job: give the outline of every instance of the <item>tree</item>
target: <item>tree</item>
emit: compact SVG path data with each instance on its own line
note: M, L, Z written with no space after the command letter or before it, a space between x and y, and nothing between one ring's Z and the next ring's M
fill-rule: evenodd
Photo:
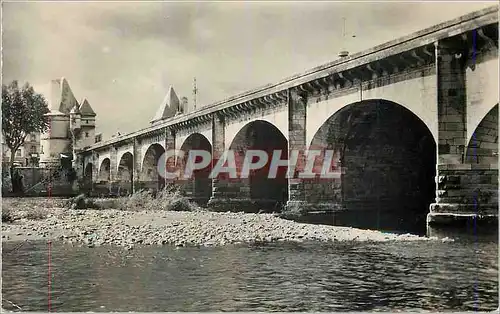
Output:
M49 118L44 115L50 111L47 102L43 96L35 91L29 83L25 83L23 87L19 88L18 83L15 79L7 86L2 84L2 129L4 140L10 151L10 170L13 193L21 192L14 170L14 163L15 153L24 142L28 134L36 132L41 133L45 132L49 126Z

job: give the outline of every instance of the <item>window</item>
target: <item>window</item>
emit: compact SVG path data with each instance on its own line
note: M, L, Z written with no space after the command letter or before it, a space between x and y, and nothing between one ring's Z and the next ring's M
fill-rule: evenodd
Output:
M17 149L16 153L16 157L21 157L21 149Z
M32 145L30 149L31 154L32 153L36 153L37 151L36 146Z
M89 137L89 133L87 132L85 132L85 137Z
M30 138L32 142L36 142L36 134L32 134L31 133Z

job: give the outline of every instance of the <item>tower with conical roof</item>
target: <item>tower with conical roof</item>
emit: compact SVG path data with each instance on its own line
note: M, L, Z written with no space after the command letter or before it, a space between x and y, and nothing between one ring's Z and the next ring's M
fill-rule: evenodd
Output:
M180 103L179 99L172 86L170 86L169 90L166 95L159 107L154 117L151 122L153 124L159 121L175 116L178 112L180 108Z
M78 104L65 77L57 80L51 80L51 94L49 100L49 106L50 112L46 114L49 120L49 126L47 131L41 135L41 145L40 166L45 167L58 167L61 163L61 158L70 158L72 154L71 142L71 138L69 134L70 120L70 111Z
M81 118L81 137L77 141L77 147L81 149L85 149L93 144L95 140L96 114L90 105L87 99L83 99L79 107L79 111Z
M66 164L75 160L74 156L76 152L88 146L92 145L94 139L95 129L95 113L85 98L80 105L74 95L70 87L68 81L64 78L51 81L51 94L49 100L49 106L50 112L45 115L49 118L49 127L47 131L41 135L41 145L40 166L45 167L56 167L60 166L62 162Z

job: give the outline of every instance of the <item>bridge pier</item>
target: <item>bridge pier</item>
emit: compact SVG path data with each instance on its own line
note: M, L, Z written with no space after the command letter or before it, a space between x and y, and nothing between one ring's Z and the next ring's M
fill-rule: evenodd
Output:
M254 200L251 199L249 182L249 179L230 179L226 176L222 175L212 181L213 186L212 195L208 203L208 206L215 211L235 211L256 212L264 208L269 207L269 202Z
M135 137L133 140L132 152L133 160L133 166L132 173L133 171L132 180L133 180L132 187L133 193L137 193L140 189L140 180L139 182L141 170L140 168L141 162L142 155L141 157L140 150L141 152L139 140Z
M430 211L427 217L427 223L431 226L449 225L465 226L475 228L478 223L498 223L498 159L490 156L478 157L476 153L482 154L481 149L475 147L476 137L481 136L481 123L474 132L471 142L468 146L466 133L467 110L466 77L464 62L458 57L461 51L446 42L438 42L435 44L436 52L437 87L439 133L438 160L436 178L436 202L430 205ZM485 133L498 139L498 110L491 115L491 127ZM492 145L498 153L498 142Z
M93 150L90 158L91 158L92 169L91 170L91 185L90 189L91 193L94 193L95 187L95 183L98 182L98 178L99 164L99 159L97 153L94 151Z
M442 164L438 166L436 203L431 204L429 213L427 219L428 225L452 225L473 227L477 223L484 223L488 224L498 222L498 166L492 165L452 164Z
M344 211L345 207L342 202L342 178L323 180L316 176L316 178L298 178L298 171L303 169L306 163L305 154L308 144L306 140L306 121L308 94L291 88L288 92L289 136L288 146L289 150L289 157L294 152L299 152L296 172L293 177L288 180L288 200L283 211L283 216L303 221L332 224L336 223L335 219L338 214ZM289 166L292 166L293 160L289 158Z
M207 204L207 206L216 211L258 211L260 206L251 200L249 181L248 179L235 179L229 178L229 174L220 172L217 177L212 179L212 194ZM214 115L212 119L212 169L214 168L220 158L222 158L226 148L225 137L225 117L221 115Z

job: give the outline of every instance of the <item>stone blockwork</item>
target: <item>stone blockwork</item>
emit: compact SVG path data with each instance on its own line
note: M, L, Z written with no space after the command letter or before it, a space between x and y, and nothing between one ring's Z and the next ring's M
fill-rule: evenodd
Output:
M215 114L212 117L212 140L213 138L212 147L212 168L216 165L219 159L223 158L225 147L225 117L221 115ZM214 208L223 208L222 204L225 204L225 198L227 194L227 177L226 179L222 173L216 177L212 179L212 195L209 200L208 204Z
M478 221L497 222L498 218L498 105L494 105L498 100L491 101L490 97L483 93L483 85L487 88L488 84L479 85L471 82L471 77L484 82L483 76L490 76L481 63L491 60L491 49L497 50L486 38L477 50L472 52L473 56L468 55L463 49L457 49L457 44L448 42L438 43L437 48L444 45L445 49L437 49L440 56L437 60L438 77L439 129L439 158L437 168L436 185L436 201L431 205L427 220L429 225L478 223ZM473 111L484 111L484 100L491 102L489 106L490 110L473 131L466 128L474 126L469 122L475 120ZM477 67L479 75L474 76L473 72ZM468 133L473 134L467 144ZM471 35L476 42L476 31ZM498 93L498 84L496 88Z
M436 58L438 107L439 139L438 145L439 163L444 164L450 163L455 164L462 163L462 159L464 152L466 132L466 102L465 69L463 66L463 60L455 56L461 51L446 42L436 42Z
M498 166L462 164L463 165L440 165L438 170L440 175L436 177L437 185L437 193L436 203L431 205L429 214L427 220L429 224L454 223L463 223L463 220L474 219L479 221L494 222L498 220Z
M299 152L297 159L297 166L305 165L305 154L307 146L306 141L306 128L307 97L307 93L301 92L295 89L290 89L287 94L289 117L289 129L288 131L289 135L288 148L290 157L294 151ZM287 204L287 208L300 208L303 210L303 206L307 206L307 186L305 181L297 178L298 174L294 173L293 177L289 179L289 186L288 190L289 198Z
M138 192L140 189L139 185L140 185L139 180L141 168L142 161L142 157L139 140L137 138L133 140L133 192Z

